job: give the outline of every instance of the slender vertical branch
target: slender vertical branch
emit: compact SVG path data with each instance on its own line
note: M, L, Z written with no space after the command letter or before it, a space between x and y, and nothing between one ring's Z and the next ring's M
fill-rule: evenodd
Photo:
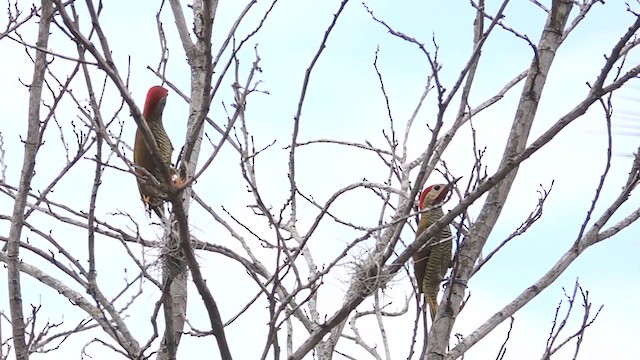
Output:
M212 56L211 49L212 25L218 3L218 0L198 0L193 3L194 19L194 33L197 40L193 47L188 37L181 9L177 1L171 1L172 8L176 22L191 68L191 92L190 115L188 120L187 137L179 174L187 179L193 177L197 163L202 137L203 129L202 125L209 111L212 70ZM222 360L232 360L231 353L227 342L223 324L217 304L203 277L192 247L189 231L188 214L189 200L191 196L191 186L181 191L176 192L176 188L169 190L169 199L173 205L174 214L177 222L179 244L184 254L195 285L202 298L208 313L213 332L217 342ZM168 236L165 246L172 248L173 236ZM186 292L186 287L180 290Z
M46 53L37 49L35 58L33 78L29 88L29 101L27 133L20 181L13 208L7 249L8 265L8 287L14 348L17 360L26 360L30 357L25 338L25 329L24 316L22 310L22 295L20 283L20 273L21 261L19 257L20 240L24 222L24 214L27 198L34 173L36 156L41 144L40 109L44 79L47 65ZM37 43L38 48L48 49L49 32L53 10L53 3L49 0L41 0L41 11Z
M297 215L296 196L297 190L295 170L295 151L297 147L297 143L300 127L300 123L302 114L302 110L312 72L318 60L326 47L327 41L339 18L346 6L349 0L343 0L334 16L332 21L325 32L322 41L309 66L306 70L296 112L294 116L294 122L293 131L289 155L289 172L290 194L288 202L291 207L291 211L289 223L292 225L296 223Z

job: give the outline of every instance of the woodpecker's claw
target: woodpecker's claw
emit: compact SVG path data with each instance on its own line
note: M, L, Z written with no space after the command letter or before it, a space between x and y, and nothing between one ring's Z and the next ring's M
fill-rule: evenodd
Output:
M175 187L179 187L185 184L185 179L181 178L176 169L172 166L170 166L170 172L172 185Z
M175 187L179 187L185 184L186 181L177 174L173 174L172 178L171 179L174 186Z
M150 206L152 201L151 196L145 194L143 195L142 196L142 200L144 204Z

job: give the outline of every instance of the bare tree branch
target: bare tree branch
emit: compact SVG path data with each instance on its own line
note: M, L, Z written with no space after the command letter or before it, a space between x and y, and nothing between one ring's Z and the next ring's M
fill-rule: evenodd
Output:
M13 207L9 237L7 244L8 283L9 300L11 315L13 341L16 360L26 360L30 357L25 339L25 327L22 306L22 291L20 283L21 261L19 257L19 244L24 223L24 211L29 190L34 173L36 155L41 144L40 109L42 90L47 62L45 53L38 51L35 60L33 77L30 87L28 126L20 184ZM47 48L49 39L49 31L53 9L53 5L50 1L42 0L42 6L41 19L38 31L37 45L41 48Z

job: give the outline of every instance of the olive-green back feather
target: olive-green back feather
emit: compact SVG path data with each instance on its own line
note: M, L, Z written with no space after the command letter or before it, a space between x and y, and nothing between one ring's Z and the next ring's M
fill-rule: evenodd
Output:
M134 147L134 162L145 169L161 183L165 183L161 169L156 163L142 136L140 129L137 129ZM157 116L150 116L147 123L156 142L160 151L160 157L166 166L170 166L173 149L172 144L163 126L161 117ZM149 209L155 209L162 208L163 201L163 195L152 185L139 178L137 180L139 191L145 202L149 205ZM139 176L145 176L143 172L138 171Z
M153 134L158 146L160 151L161 157L165 165L168 166L171 164L171 158L173 150L172 144L161 122L150 122L149 125L150 129ZM150 171L159 182L163 182L162 174L159 166L154 166L152 171Z

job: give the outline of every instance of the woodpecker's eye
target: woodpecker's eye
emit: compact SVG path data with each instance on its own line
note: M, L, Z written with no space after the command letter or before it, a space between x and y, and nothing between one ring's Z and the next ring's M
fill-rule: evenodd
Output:
M435 191L436 190L440 190L440 186L439 185L435 185L437 186L434 186Z

